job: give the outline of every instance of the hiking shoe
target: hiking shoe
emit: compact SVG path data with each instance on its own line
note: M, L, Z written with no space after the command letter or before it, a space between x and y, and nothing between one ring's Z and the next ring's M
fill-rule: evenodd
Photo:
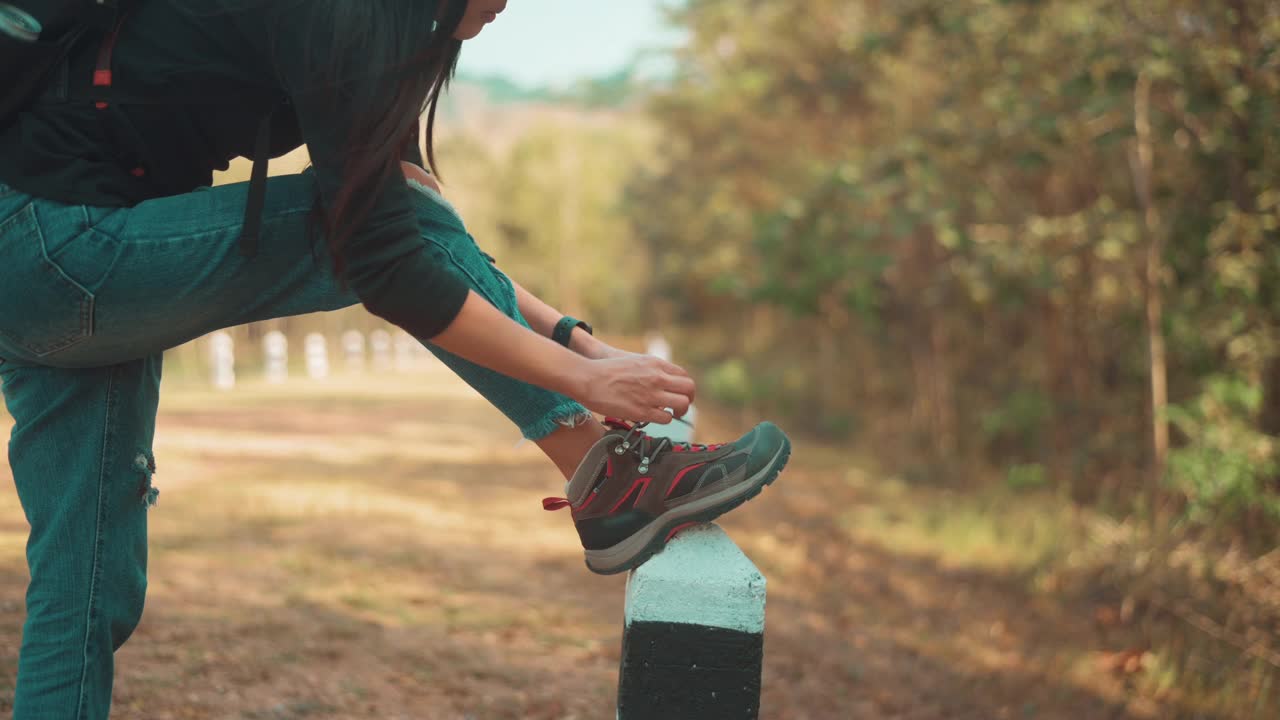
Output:
M643 433L644 424L630 425L622 421L607 418L608 433L591 448L566 486L566 498L547 498L542 503L549 512L569 507L585 550L587 568L599 574L613 574L633 569L661 550L669 539L686 526L711 521L757 495L765 485L772 483L790 458L790 440L775 424L763 422L734 443L706 446L653 438Z

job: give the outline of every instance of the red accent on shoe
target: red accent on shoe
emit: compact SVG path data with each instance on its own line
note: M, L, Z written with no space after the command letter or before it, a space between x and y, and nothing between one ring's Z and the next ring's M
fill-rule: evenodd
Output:
M670 495L688 473L697 468L703 467L708 463L700 463L687 467L678 473L674 481L667 492L664 496L664 499L671 496Z
M563 498L543 498L543 504L544 510L551 511L556 511L571 506L570 500Z
M606 417L603 422L607 426L615 429L624 430L632 430L633 426L620 418Z
M647 490L649 486L650 482L650 478L643 478L644 482L644 485L637 494L633 506L639 503L641 499Z
M613 470L614 470L612 458L611 456L606 456L606 470L605 477L609 478L613 476Z
M670 531L663 542L669 542L675 535L684 530L702 523L696 522L689 522L677 526Z
M598 495L598 492L594 491L588 495L587 500L578 508L574 510L574 514L583 512L587 509Z
M624 496L609 510L608 514L612 514L618 510L631 496L634 491L639 487L643 485L646 490L652 478L645 477L643 478L637 478ZM643 494L644 490L641 490L641 495Z
M725 446L724 444L706 445L691 443L674 444L671 448L672 452L680 453L683 452L714 452Z

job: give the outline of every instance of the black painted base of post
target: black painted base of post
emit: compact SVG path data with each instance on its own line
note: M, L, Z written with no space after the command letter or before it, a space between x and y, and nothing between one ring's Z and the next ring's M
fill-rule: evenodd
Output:
M763 634L681 623L640 621L631 623L624 631L618 703L618 720L754 720L758 717L763 656Z
M730 538L714 524L702 524L685 529L669 540L663 551L632 572L627 579L625 614L617 712L618 720L755 720L759 716L765 628L766 580Z

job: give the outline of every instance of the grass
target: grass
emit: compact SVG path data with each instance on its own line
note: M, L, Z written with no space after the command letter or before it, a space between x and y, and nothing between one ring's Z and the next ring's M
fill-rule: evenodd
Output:
M1042 491L1016 492L1002 489L961 492L917 487L895 479L872 481L860 472L850 472L850 481L874 494L875 501L853 509L844 515L844 524L855 537L873 540L905 552L931 554L952 565L1028 574L1055 564L1086 542L1079 517L1063 499Z
M1138 652L1140 664L1117 670L1133 696L1180 708L1178 717L1272 719L1280 709L1277 668L1179 618L1142 603L1145 590L1152 583L1160 584L1162 593L1214 598L1205 611L1229 617L1250 611L1237 592L1214 591L1203 581L1222 560L1212 543L1190 540L1179 543L1176 563L1158 565L1143 529L1073 504L1045 490L1014 490L997 485L964 493L872 477L859 470L848 471L849 481L866 493L867 501L845 512L841 520L852 536L902 553L931 558L951 569L995 571L1009 576L1040 597L1080 606L1083 614L1093 614L1101 638L1097 647L1082 649L1068 665L1078 679L1094 675L1114 657ZM1142 608L1131 617L1120 617L1133 601Z

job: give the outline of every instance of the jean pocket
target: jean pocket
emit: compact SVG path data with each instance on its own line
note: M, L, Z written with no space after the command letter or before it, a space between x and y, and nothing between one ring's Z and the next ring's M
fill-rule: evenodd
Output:
M46 254L45 241L32 204L28 204L16 214L0 223L0 338L37 358L45 358L87 339L93 333L94 295L68 276Z

